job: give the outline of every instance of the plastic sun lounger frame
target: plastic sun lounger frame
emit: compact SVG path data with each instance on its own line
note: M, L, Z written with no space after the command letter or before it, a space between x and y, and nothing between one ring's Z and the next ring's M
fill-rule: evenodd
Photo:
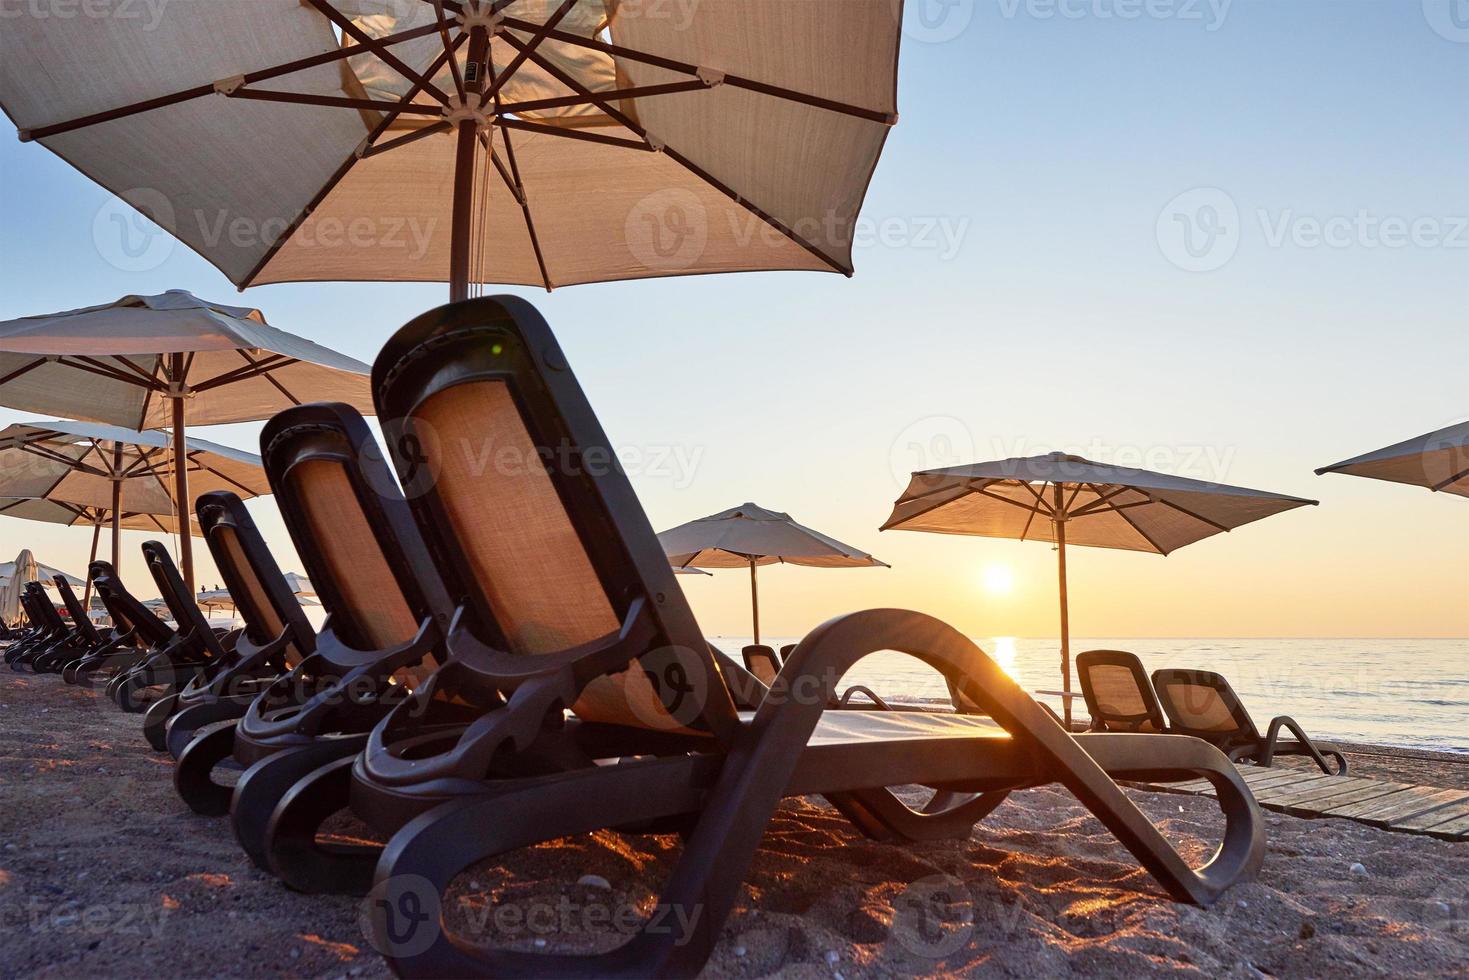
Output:
M60 673L67 663L95 651L104 644L105 640L86 614L66 578L61 575L55 575L53 581L68 611L69 625L69 636L66 642L60 643L32 662L32 668L38 673Z
M65 666L62 672L63 679L69 683L91 686L95 677L103 677L107 686L120 675L173 641L174 631L127 592L109 561L97 560L89 564L89 574L96 592L113 622L111 642L93 653Z
M1077 675L1091 720L1091 731L1164 733L1170 730L1156 693L1139 658L1131 652L1116 650L1089 650L1075 656Z
M1275 758L1282 756L1307 756L1327 775L1346 775L1350 765L1342 752L1329 746L1318 747L1295 720L1288 716L1273 717L1263 736L1227 680L1216 672L1166 668L1153 671L1152 684L1171 723L1170 731L1200 738L1218 747L1232 761L1248 761L1262 767L1270 767ZM1283 728L1294 736L1294 741L1281 743L1280 736Z
M178 758L197 732L208 725L237 720L266 685L295 666L314 649L315 633L239 496L221 491L200 496L195 508L207 544L244 626L219 643L227 654L177 694L155 702L148 710L145 725L151 743ZM186 595L182 579L169 582L176 599L183 599L192 629L206 635L214 631Z
M139 713L146 710L151 701L142 698L146 691L155 689L157 698L166 698L182 689L190 680L204 672L226 652L211 629L199 630L188 615L189 609L197 610L190 601L183 602L172 593L173 583L182 583L182 578L167 549L161 542L150 540L143 543L142 553L151 576L176 624L167 642L151 648L136 664L114 674L104 690L113 701L126 712ZM129 618L135 620L151 614L129 593L123 601L129 608Z
M233 731L211 736L215 745L197 739L182 755L176 777L182 794L198 755L212 762L229 754L247 769L235 787L229 806L234 833L254 862L298 890L310 892L361 892L367 889L381 847L368 844L332 845L316 841L317 828L348 803L350 761L365 743L369 730L405 695L435 656L451 607L391 474L362 417L348 406L316 404L290 409L272 419L261 434L263 457L277 503L300 556L328 614L311 656L257 697Z
M446 640L449 662L376 728L353 770L352 809L379 829L395 831L378 865L373 937L399 975L638 976L695 975L708 958L769 820L783 795L825 795L866 834L911 839L964 834L1014 789L1059 781L1091 810L1175 899L1207 904L1264 860L1264 821L1247 787L1222 753L1198 739L1110 734L1069 735L968 638L933 618L901 610L868 610L828 621L801 641L753 717L742 716L611 447L548 327L530 304L511 296L445 306L416 319L389 341L373 369L378 412L403 430L391 447L415 517L445 578L463 599ZM619 949L596 955L543 954L459 946L435 920L387 920L389 912L437 907L417 889L442 889L466 866L540 841L670 819L687 821L684 851L650 919ZM836 710L828 718L859 733L845 738L827 731L827 705L842 675L864 656L884 649L906 653L932 666L998 725L960 716ZM1114 781L1113 777L1166 781L1208 778L1215 786L1227 823L1219 852L1200 870L1191 869ZM473 481L443 448L466 436L502 447L520 424L555 494L546 494L529 465L520 485L494 470ZM577 547L547 556L556 568L499 567L479 548L517 534L515 522L533 520L556 533L570 527ZM492 760L533 758L542 742L557 743L570 729L585 747L600 745L603 765L517 778L485 778ZM588 573L602 590L613 627L602 636L552 650L537 629L566 630L566 621L535 616L556 607L574 621ZM450 744L423 729L428 700L443 690L479 706L481 717ZM884 787L916 783L963 795L952 807L911 811ZM574 706L581 723L568 722L564 710Z
M30 582L25 585L23 595L28 601L29 615L33 616L42 626L42 632L32 644L20 651L7 651L6 661L14 671L28 670L35 673L37 660L44 662L52 653L75 651L77 647L73 629L58 613L39 582Z

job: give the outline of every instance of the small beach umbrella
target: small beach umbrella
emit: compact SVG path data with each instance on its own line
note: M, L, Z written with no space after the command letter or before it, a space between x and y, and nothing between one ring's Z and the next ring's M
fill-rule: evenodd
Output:
M121 566L120 529L131 528L177 534L180 514L189 515L192 506L177 496L176 461L169 436L154 431L142 432L102 424L67 420L21 422L0 430L0 510L0 516L93 527L92 558L96 557L101 526L111 523L113 566ZM271 493L260 459L253 454L189 436L186 441L187 480L199 493L228 489L245 498ZM192 535L201 533L192 518L188 522Z
M783 563L824 568L864 567L889 567L870 555L796 522L787 514L746 503L739 507L690 522L660 533L658 538L674 568L750 568L754 643L760 643L757 566Z
M449 281L451 300L467 298L471 281L553 286L654 276L783 269L850 273L857 214L895 114L901 5L889 0L752 0L684 5L672 16L613 0L252 0L160 4L140 18L59 17L37 7L15 10L0 33L0 103L24 141L38 141L185 242L239 286L310 280Z
M1316 474L1339 473L1427 488L1432 491L1469 498L1469 422L1463 422L1316 470Z
M75 587L82 587L82 580L52 567L38 562L29 549L23 549L13 562L0 563L0 580L4 581L0 588L0 619L9 624L18 621L21 615L20 598L26 585L32 582L39 582L49 588L55 588L52 584L54 578L59 575Z
M1094 462L1078 456L1057 453L916 472L881 530L906 530L1054 542L1058 553L1062 688L1071 691L1066 552L1067 544L1166 554L1204 538L1317 501ZM1065 718L1070 721L1070 699L1066 699Z
M263 420L284 408L310 401L341 401L372 414L368 365L268 325L259 310L211 303L179 289L158 295L125 297L111 304L0 322L0 405L142 430L168 426L174 438L173 498L185 513L193 508L188 479L198 468L183 461L186 426ZM191 537L181 537L181 564L186 582L193 582Z

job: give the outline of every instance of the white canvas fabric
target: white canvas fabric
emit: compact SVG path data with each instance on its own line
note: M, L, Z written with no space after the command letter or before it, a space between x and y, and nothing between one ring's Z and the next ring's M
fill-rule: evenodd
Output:
M186 424L201 425L266 419L297 402L342 401L369 415L373 410L367 364L271 326L257 309L208 302L180 289L161 294L126 296L112 303L65 312L0 322L0 402L9 407L141 429L172 426L171 400L133 379L166 383L167 354L187 353ZM264 376L229 380L233 374L275 355L290 359ZM120 377L103 376L90 369L99 365Z
M20 601L25 585L31 582L41 582L51 589L54 576L61 575L75 588L82 588L86 585L82 580L37 561L30 549L23 549L13 562L0 563L0 619L9 626L19 621L22 613Z
M539 133L493 129L489 142L508 174L512 149L521 189L513 193L483 153L475 214L476 281L555 286L620 279L755 270L794 269L851 273L854 224L895 112L901 5L890 0L750 0L666 5L580 0L535 51L550 67L523 59L498 92L501 106L576 94L567 80L594 93L696 80L697 90L619 99L614 105L634 129L593 104L519 109L506 117L549 127L623 139L642 148L610 146ZM245 99L212 93L39 140L73 165L142 210L241 285L310 280L444 281L448 274L454 135L446 131L376 156L359 153L387 116L380 108L304 105ZM9 17L0 40L0 105L22 131L38 130L169 93L232 87L235 76L356 44L311 5L294 0L177 0L136 19ZM412 83L378 53L366 52L243 88L384 101L405 97ZM334 8L375 39L434 24L434 5L414 0L332 0ZM514 0L502 12L517 23L504 32L524 44L560 5L559 0ZM392 56L416 74L427 72L444 49L435 31L391 46ZM374 146L443 121L441 103L421 92L414 101L441 114L400 114ZM501 35L490 43L489 59L498 79L517 59L516 49ZM571 42L579 36L664 59L659 65ZM855 109L857 113L772 94L771 87ZM440 91L454 92L447 66L431 80ZM730 79L748 79L764 89L737 86Z
M1058 454L958 466L915 473L882 530L897 529L1027 540L1055 541L1054 513L1066 513L1066 544L1166 554L1204 538L1317 501L1094 462L1080 457Z
M1317 474L1340 473L1428 488L1434 491L1469 498L1469 422L1463 422L1316 470Z
M770 510L751 503L682 525L659 534L659 542L675 567L734 568L781 563L830 568L849 567L888 567L883 563L864 552L795 522L788 514Z
M122 527L174 532L174 517L180 510L173 498L174 453L170 437L160 432L138 432L105 425L62 420L19 423L0 431L0 498L0 515L70 524L111 524L113 473L121 473ZM190 494L195 495L225 489L247 498L272 492L259 458L253 454L189 436L187 442ZM191 520L192 534L200 534L197 523Z

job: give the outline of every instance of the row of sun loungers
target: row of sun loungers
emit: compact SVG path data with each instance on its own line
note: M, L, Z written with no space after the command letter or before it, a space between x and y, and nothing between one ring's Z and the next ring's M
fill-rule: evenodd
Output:
M141 713L150 745L173 756L175 788L194 812L226 818L254 864L302 892L375 892L374 942L401 975L695 975L710 954L774 810L784 796L823 796L865 836L894 842L965 836L1013 791L1058 782L1090 809L1173 899L1205 905L1259 869L1266 849L1262 814L1230 759L1282 752L1273 739L1218 748L1178 718L1113 695L1092 704L1096 730L1071 734L959 631L921 613L879 608L835 618L812 631L784 659L755 657L747 669L708 644L596 417L548 326L528 303L503 296L443 308L416 319L390 340L373 366L375 405L392 438L385 453L354 409L322 404L290 408L262 432L263 461L288 530L329 617L313 631L240 500L225 492L201 496L195 508L210 551L238 605L244 628L218 634L200 614L164 547L145 545L146 564L177 626L149 614L104 561L89 570L114 626L95 631L63 584L71 627L35 595L26 605L33 627L5 651L13 665L101 687L122 710ZM683 853L646 922L622 947L600 954L542 953L461 945L423 915L457 873L477 862L554 839L602 830L683 835ZM1118 786L1119 779L1179 784L1204 778L1213 785L1227 822L1218 852L1193 869ZM954 712L895 711L867 690L842 690L841 677L869 652L898 650L938 670L954 693ZM332 844L318 838L321 826L345 807L389 843ZM888 788L927 786L928 803L911 807ZM230 788L224 768L243 770Z

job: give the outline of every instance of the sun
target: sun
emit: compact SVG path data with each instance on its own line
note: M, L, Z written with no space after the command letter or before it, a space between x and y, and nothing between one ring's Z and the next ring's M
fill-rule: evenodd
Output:
M998 564L991 564L983 569L981 580L984 590L992 595L999 596L1009 595L1013 592L1015 583L1013 571L1009 566Z

